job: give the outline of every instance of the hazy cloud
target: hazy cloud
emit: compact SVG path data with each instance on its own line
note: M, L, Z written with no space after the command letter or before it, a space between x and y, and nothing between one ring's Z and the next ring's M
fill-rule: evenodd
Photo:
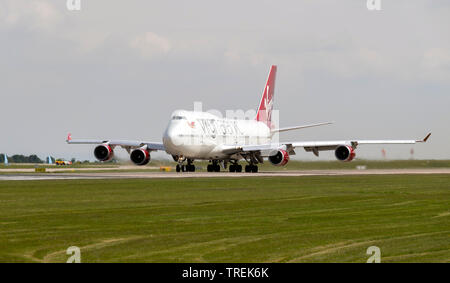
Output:
M21 26L27 29L36 30L50 30L57 26L58 23L62 21L63 17L62 13L49 1L39 0L28 1L26 0L4 0L0 5L0 25L7 27L12 27Z
M63 142L69 130L75 137L142 139L159 141L170 113L177 108L193 109L193 101L202 101L205 109L252 109L257 106L269 66L279 65L274 106L280 110L280 124L284 126L332 120L336 125L283 134L281 140L299 140L361 138L420 138L428 129L434 132L429 144L415 147L416 156L423 158L450 158L448 125L450 100L450 4L449 0L383 1L383 11L367 11L365 0L351 1L232 0L225 2L205 0L181 1L82 1L82 10L74 12L66 10L66 1L40 0L2 0L0 4L0 36L5 39L0 46L0 101L2 114L0 150L9 153L38 153L44 156L52 153L66 157L92 158L91 146L68 146ZM388 147L388 157L409 158L409 147ZM368 147L358 150L359 157L380 157L381 147ZM297 157L312 159L312 155L299 151Z
M131 41L130 46L135 49L138 50L143 57L148 59L168 53L171 49L171 45L169 40L155 33L151 32L145 32L145 33L137 36Z
M442 48L432 48L425 51L423 58L424 74L426 74L426 79L431 80L437 80L448 83L450 80L450 49Z

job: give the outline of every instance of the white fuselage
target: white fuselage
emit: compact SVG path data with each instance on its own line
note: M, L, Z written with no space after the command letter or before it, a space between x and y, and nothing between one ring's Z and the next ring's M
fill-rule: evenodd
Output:
M163 136L163 142L166 152L172 155L181 156L192 159L211 159L226 158L230 156L224 153L223 149L231 147L235 145L254 145L270 143L271 137L271 132L268 126L264 123L253 120L242 120L221 118L206 112L199 112L179 110L174 112Z

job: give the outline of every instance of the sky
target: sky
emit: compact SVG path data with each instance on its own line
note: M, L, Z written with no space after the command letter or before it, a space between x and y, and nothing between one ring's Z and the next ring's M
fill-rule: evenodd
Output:
M329 121L335 121L333 125L281 134L280 141L291 141L358 139L422 139L430 130L433 134L428 143L414 146L414 157L424 159L450 159L450 130L450 2L446 0L381 0L381 10L368 10L366 0L294 0L240 0L147 1L81 0L81 10L68 10L66 0L1 0L0 5L0 151L9 154L37 154L43 158L48 155L66 158L93 159L92 145L67 145L64 140L69 132L76 138L106 138L160 141L171 114L176 109L194 110L194 101L202 101L204 110L215 109L222 111L238 109L248 110L257 108L269 68L273 64L278 65L274 107L279 110L281 127ZM389 159L409 159L412 146L360 146L357 151L357 157L379 159L383 147ZM317 160L312 154L297 149L297 159ZM324 160L333 158L332 151L321 155ZM166 154L160 153L155 157L166 158ZM118 157L127 158L122 151Z

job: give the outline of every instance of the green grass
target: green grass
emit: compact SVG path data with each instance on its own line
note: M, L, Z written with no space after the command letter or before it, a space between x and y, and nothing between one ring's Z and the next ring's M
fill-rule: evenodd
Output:
M0 262L65 262L68 257L65 252L69 246L81 247L81 262L352 262L365 262L367 248L374 245L381 248L381 262L450 262L450 175L393 175L389 176L345 176L272 178L268 177L180 179L31 181L0 181Z
M267 171L302 170L322 170L345 169L356 169L357 166L366 166L367 169L400 169L423 168L450 168L450 160L363 160L359 159L351 162L329 161L302 161L292 160L285 166L281 167L273 166L267 161L263 164L259 164L260 170ZM99 163L97 164L77 164L65 166L59 166L42 164L38 165L22 164L11 164L7 166L0 164L0 169L22 169L39 167L50 168L68 169L70 173L72 169L85 168L90 168L99 169L95 172L102 172L102 169L107 168L114 168L119 166L120 164L105 163L103 164ZM149 171L153 171L156 169L149 169L149 167L170 166L175 167L175 162L159 160L153 160L146 166L136 166L136 169L118 169L118 171L134 172ZM203 161L196 161L195 164L197 167L201 167L203 171L206 171L207 162ZM246 164L245 162L241 162L242 166ZM132 165L130 162L125 165Z

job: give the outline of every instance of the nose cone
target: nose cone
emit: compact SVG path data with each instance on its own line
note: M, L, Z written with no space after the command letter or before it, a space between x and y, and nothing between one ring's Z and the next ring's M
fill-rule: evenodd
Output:
M181 138L177 129L177 124L179 123L170 122L165 131L163 138L163 143L167 152L171 154L178 154L179 152L178 148L181 144Z

